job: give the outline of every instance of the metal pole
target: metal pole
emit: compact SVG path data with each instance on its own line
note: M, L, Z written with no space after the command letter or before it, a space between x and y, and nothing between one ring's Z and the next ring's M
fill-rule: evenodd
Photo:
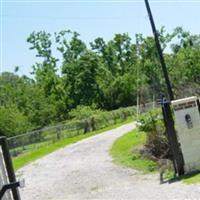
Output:
M174 96L173 93L171 86L171 85L168 74L165 62L162 51L158 36L158 33L157 33L155 25L151 11L148 1L149 0L145 0L145 3L148 14L150 21L152 29L154 36L155 41L159 56L160 61L162 68L163 72L167 87L168 93L170 100L174 100Z
M20 183L18 182L13 182L15 183L10 183L3 186L0 192L0 199L2 199L6 191L10 189L12 190L14 188L20 187Z
M9 151L7 142L6 137L2 136L1 138L0 136L0 144L2 147L2 151L3 155L6 168L8 176L8 178L11 184L12 183L16 182L16 179L14 169L12 163L12 162ZM18 189L16 188L12 188L11 190L13 195L13 199L15 200L19 200L21 199L19 193Z

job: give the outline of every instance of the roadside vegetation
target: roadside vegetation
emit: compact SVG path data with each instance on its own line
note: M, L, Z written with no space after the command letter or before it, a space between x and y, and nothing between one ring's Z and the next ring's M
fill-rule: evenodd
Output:
M44 146L39 147L36 149L29 150L29 151L13 159L13 162L15 170L17 170L26 165L46 155L66 146L70 144L72 144L84 139L101 133L118 127L127 123L133 122L134 118L132 117L130 117L125 120L125 121L114 124L107 127L84 134L77 135L73 137L63 139L54 143L49 144Z
M164 124L163 117L162 113L160 108L152 110L148 112L141 115L138 120L139 126L139 131L142 131L146 133L146 140L144 144L142 149L140 150L140 154L147 158L157 161L161 159L167 159L171 160L172 159L172 155L170 153L167 137Z
M172 163L172 156L170 153L162 117L161 110L155 109L141 115L138 120L138 128L124 135L117 139L110 150L114 162L118 164L136 169L145 173L156 172L161 172L161 168L165 168L163 176L164 180L173 180L174 176L174 171ZM180 180L184 183L189 184L195 184L200 183L200 175L198 172L191 174L185 175L177 178L177 181Z
M69 143L72 143L88 136L99 129L111 126L119 122L119 115L108 115L109 111L120 109L123 121L129 116L122 110L138 103L144 106L153 99L159 99L161 94L167 94L155 44L154 38L150 36L144 36L139 33L132 38L126 33L115 34L112 39L106 42L102 37L98 37L86 45L79 33L69 30L63 30L53 34L44 31L32 32L27 38L30 50L35 52L36 60L32 67L31 77L18 74L21 66L16 66L14 72L0 72L0 135L16 138L10 140L11 154L18 157L21 152L23 157L15 159L16 169L25 164ZM175 28L171 33L167 33L163 26L159 31L160 42L166 62L174 93L176 99L187 96L200 95L200 35L193 34L180 27ZM115 143L116 149L110 152L120 160L127 165L132 165L145 171L154 171L155 164L161 159L171 159L161 115L158 110L142 115L139 120L140 126L137 130L142 133L129 134L121 138L130 146L124 146L119 140ZM21 140L15 137L28 132L32 133ZM46 128L56 126L54 131ZM65 126L72 127L64 129ZM116 153L118 147L120 152Z
M140 125L139 128L140 131L145 131L146 135L146 141L143 145L143 149L139 152L142 156L155 161L159 164L159 168L163 168L162 163L160 166L160 160L171 160L172 162L172 156L170 153L169 147L166 135L161 111L160 109L156 109L156 110L149 111L148 113L141 115L140 119L139 120ZM185 175L177 179L177 180L181 179L184 183L188 184L191 184L200 183L200 175L199 173L196 173L192 174ZM174 170L171 161L171 166L166 167L165 174L164 173L165 178L169 180L173 178ZM165 165L166 161L164 164Z
M133 167L137 165L137 162L140 162L144 164L147 163L147 170L143 171L154 171L157 162L158 164L160 159L171 159L169 152L169 148L165 132L165 130L160 109L155 109L141 115L138 120L138 129L135 130L123 136L116 141L113 146L111 150L111 154L119 161L123 163L123 159L125 158L125 164L130 162ZM142 169L146 167L139 166L141 167L135 167L138 169Z
M52 34L44 31L32 32L27 39L31 51L35 51L36 60L32 67L31 78L20 74L20 66L16 66L14 72L2 72L0 75L0 135L13 136L59 123L64 121L73 119L73 115L71 112L79 106L86 106L94 110L108 111L117 109L121 107L136 105L138 95L141 104L160 98L160 94L166 93L166 90L154 40L153 37L137 34L132 39L128 34L124 33L115 34L112 39L106 42L103 38L98 37L92 41L87 46L78 33L70 30L65 30ZM199 86L200 78L200 36L192 34L184 30L180 27L176 27L171 33L167 33L163 27L159 31L160 41L163 50L174 92L176 98L187 96L200 94ZM172 50L166 52L166 48ZM54 56L55 49L57 51ZM6 65L2 68L6 69Z
M157 164L153 161L144 157L143 159L138 151L144 144L146 140L146 134L143 132L138 131L138 129L136 129L122 136L118 139L116 140L111 149L110 152L113 158L115 163L119 164L136 169L145 172L143 173L154 172L157 168Z
M200 184L200 174L198 173L191 175L187 175L182 178L182 181L187 184Z
M70 115L73 115L73 119L62 122L53 126L49 126L20 135L15 136L8 138L8 145L12 156L15 157L41 147L46 146L50 144L55 143L61 140L77 136L77 135L86 134L93 131L108 127L110 126L127 120L127 118L134 117L136 112L136 108L134 106L125 108L121 108L116 110L110 111L105 111L94 109L90 107L84 106L79 106L70 112Z

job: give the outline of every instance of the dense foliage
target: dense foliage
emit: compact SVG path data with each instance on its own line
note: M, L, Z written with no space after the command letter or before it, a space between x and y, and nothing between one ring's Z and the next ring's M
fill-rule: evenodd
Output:
M47 146L49 144L56 143L61 140L81 135L100 132L104 129L112 126L113 128L121 124L132 121L136 113L136 108L132 106L130 107L122 108L112 111L104 111L95 109L95 110L88 106L78 106L77 108L72 110L69 114L74 118L52 126L48 126L41 129L32 131L25 134L18 135L13 137L9 137L8 144L12 157L18 156L25 153L30 152L43 146Z
M162 112L161 113L161 109L155 109L143 114L142 114L138 120L139 124L139 130L143 132L143 131L146 132L147 136L146 141L144 146L140 151L140 152L143 156L154 160L159 159L167 158L171 158L171 155L169 150L169 146L166 134L165 129Z
M152 100L152 98L159 98L162 93L166 94L166 89L153 37L145 37L138 33L133 40L128 34L117 34L109 41L105 41L102 37L97 38L88 45L80 39L79 33L68 30L62 31L53 35L44 31L36 32L31 33L27 40L30 45L30 49L36 51L36 56L40 58L38 62L33 65L33 78L17 75L18 66L14 73L4 72L0 75L0 133L12 136L30 130L41 128L41 127L68 119L78 115L74 110L77 106L84 111L84 106L92 108L86 115L95 110L111 110L136 104L138 95L142 104ZM159 32L160 39L172 83L176 98L193 95L200 94L199 84L200 80L200 36L191 34L178 27L171 33L166 34L163 27ZM166 52L165 49L171 47L171 51ZM60 53L60 57L53 55Z

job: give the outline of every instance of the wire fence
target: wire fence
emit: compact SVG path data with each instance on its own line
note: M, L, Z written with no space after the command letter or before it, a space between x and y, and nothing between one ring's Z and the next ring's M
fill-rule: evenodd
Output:
M63 139L73 137L77 135L83 134L87 134L89 132L104 128L110 125L113 125L117 123L125 121L128 117L132 116L136 116L137 110L137 106L133 106L125 108L121 108L117 110L106 112L101 112L97 115L94 115L89 118L81 120L73 120L54 126L45 127L41 129L8 138L8 143L10 151L12 157L16 157L22 155L39 148L43 146L47 146L50 144L55 143ZM151 102L153 103L148 103L144 105L139 105L139 113L145 112L153 108L157 107L157 103Z
M138 110L139 114L141 114L155 108L160 107L160 105L156 102L151 102L149 103L141 104L138 106L139 108L138 107L139 111Z
M12 137L8 138L8 143L10 151L12 157L16 157L20 155L25 154L31 151L39 148L43 146L47 146L50 144L54 143L63 139L73 137L77 135L83 134L87 134L89 132L104 128L110 125L116 124L116 123L125 121L128 117L136 115L136 106L131 107L123 108L113 111L107 112L101 112L97 115L94 115L89 118L81 120L73 120L54 126L46 127L42 129L26 133Z

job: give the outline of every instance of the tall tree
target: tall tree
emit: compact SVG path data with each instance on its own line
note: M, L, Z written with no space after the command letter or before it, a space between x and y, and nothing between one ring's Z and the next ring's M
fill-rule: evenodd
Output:
M36 63L33 67L33 73L37 82L38 87L43 90L43 91L48 103L57 110L57 114L56 118L59 120L66 118L67 114L64 112L67 112L67 108L66 104L67 98L64 91L62 83L62 80L57 73L57 65L58 59L53 56L52 51L52 41L51 34L41 31L39 32L35 32L31 33L27 40L31 45L30 49L35 49L37 53L36 56L42 58L42 60L40 63Z

